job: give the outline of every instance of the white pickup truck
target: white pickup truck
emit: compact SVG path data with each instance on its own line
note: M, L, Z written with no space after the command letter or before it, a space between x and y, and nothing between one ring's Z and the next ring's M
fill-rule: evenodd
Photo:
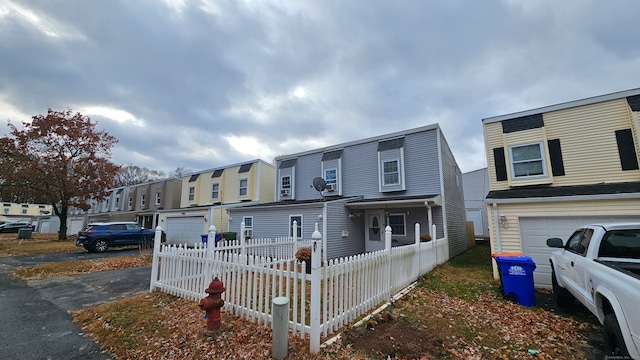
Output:
M565 245L560 238L547 239L547 246L562 249L552 252L550 258L552 273L553 296L557 304L562 307L570 307L576 298L596 316L604 328L605 351L607 355L625 358L640 359L640 223L629 223L625 224L594 224L581 227L574 232Z

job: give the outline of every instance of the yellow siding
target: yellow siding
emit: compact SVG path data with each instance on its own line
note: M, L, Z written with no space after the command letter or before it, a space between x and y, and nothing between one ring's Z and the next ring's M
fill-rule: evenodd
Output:
M198 184L201 176L198 177L198 180L189 183L190 176L185 176L182 180L181 203L180 207L187 207L197 205L198 196L199 188ZM195 190L194 201L190 202L188 200L189 188L194 186Z
M505 214L508 224L508 229L500 227L500 240L503 252L521 252L522 250L520 239L519 217L543 217L566 216L603 216L626 215L636 215L640 216L640 199L611 199L609 200L567 201L561 201L537 203L528 202L517 204L498 204L498 214ZM489 205L487 208L490 226L490 230L492 246L495 246L496 235L493 217L493 206ZM493 251L497 251L494 247Z
M616 130L631 128L631 121L626 98L615 100L547 113L543 115L548 139L560 139L566 176L554 178L554 186L589 184L604 182L640 181L639 171L622 171L620 161L615 134Z
M0 218L3 221L12 221L11 217L6 217L3 215L7 215L17 217L21 216L26 217L33 217L45 215L53 215L53 208L51 205L33 204L4 203L1 203ZM41 213L41 209L42 210L47 213ZM24 214L22 210L26 210Z
M544 126L543 128L539 128L503 134L503 143L505 147L505 159L507 166L507 170L508 184L511 186L524 186L533 185L548 184L553 181L553 177L551 171L550 161L548 151L545 151L544 156L546 176L532 179L524 179L512 180L511 161L510 147L535 143L542 143L544 148L546 148L547 139L546 139Z
M638 112L633 112L629 109L631 119L632 127L631 125L635 145L636 149L636 155L640 163L640 113Z
M549 139L560 139L565 172L564 176L551 177L548 149L545 153L549 178L547 182L555 186L563 186L613 182L640 181L640 171L622 171L615 134L616 130L632 128L638 154L640 154L640 126L638 113L631 112L625 98L545 113L543 115L544 125L543 129L532 129L503 135L501 122L484 124L484 130L491 190L504 190L516 185L525 185L540 184L540 181L511 181L509 154L509 146L534 142L545 142ZM496 182L493 149L497 147L504 147L509 181Z
M275 201L276 175L276 168L263 163L260 163L261 168L260 173L261 173L260 186L260 197L258 200L262 203L266 203Z
M488 170L491 190L502 190L510 188L507 181L498 182L496 178L493 152L493 148L504 147L504 142L502 130L502 126L500 122L495 122L493 123L484 124L484 134L485 144L487 151L487 157L489 172Z
M215 208L213 214L213 224L216 228L217 232L227 232L228 230L228 219L229 217L226 208Z
M196 203L199 205L207 205L212 203L211 196L211 190L212 184L214 179L211 178L213 171L208 171L210 172L205 172L200 174L197 181L196 194Z

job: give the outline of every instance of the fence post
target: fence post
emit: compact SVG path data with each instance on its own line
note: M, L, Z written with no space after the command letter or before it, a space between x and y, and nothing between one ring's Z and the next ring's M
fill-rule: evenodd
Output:
M415 245L416 251L414 259L414 268L416 269L416 273L415 277L416 279L420 277L421 273L420 264L420 258L421 254L420 247L421 240L420 239L420 224L416 222L414 231L415 235Z
M242 223L241 221L240 236L241 254L244 255L246 255L246 250L245 231L245 225L244 220Z
M272 357L279 360L286 358L288 354L289 316L289 299L285 297L277 297L273 299L272 316Z
M312 235L313 242L312 246L311 269L311 295L310 318L310 354L317 354L320 350L320 321L321 275L320 269L321 261L321 244L322 236L318 229L318 225L316 222L315 226L315 230Z
M387 275L387 286L385 286L388 292L387 299L390 303L392 291L391 287L392 283L392 263L391 265L392 259L391 253L392 237L392 231L391 227L387 225L385 228L385 248L387 259L387 264L388 268Z
M158 225L155 230L154 243L153 257L152 262L152 266L150 284L150 293L155 289L155 283L158 279L158 271L160 246L162 238L162 228Z
M208 285L209 279L213 279L213 255L215 247L215 238L216 228L213 224L209 228L206 250L205 276L203 283L205 289Z
M207 246L208 248L209 244L213 244L214 248L216 244L215 242L216 230L217 230L215 226L213 225L212 224L209 228L207 243Z
M297 240L297 220L294 220L292 224L292 228L293 242L295 243Z

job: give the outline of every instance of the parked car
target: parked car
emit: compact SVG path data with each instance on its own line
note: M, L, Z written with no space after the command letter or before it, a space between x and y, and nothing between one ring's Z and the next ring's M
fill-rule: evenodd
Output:
M19 232L19 229L32 229L32 225L28 222L24 222L20 221L22 222L9 222L2 224L0 224L0 233L15 233Z
M597 317L604 329L605 352L613 358L625 358L640 359L640 313L637 308L640 297L640 223L629 223L625 224L596 224L584 226L576 230L564 245L560 238L547 239L547 246L561 249L551 254L553 296L559 306L571 306L576 298Z
M145 229L136 222L107 222L103 223L91 223L85 230L78 232L78 237L76 242L76 246L83 247L90 252L103 252L112 247L118 247L130 245L140 245L150 247L154 240L155 236L155 230ZM166 235L163 230L162 237L162 241L166 241Z

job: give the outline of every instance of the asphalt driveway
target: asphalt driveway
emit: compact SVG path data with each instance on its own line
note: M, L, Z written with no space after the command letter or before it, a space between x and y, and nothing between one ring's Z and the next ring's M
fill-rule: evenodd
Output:
M38 280L23 281L10 276L9 271L18 266L32 266L38 264L63 261L131 255L138 251L125 249L96 254L78 252L31 256L9 257L0 257L0 359L110 359L109 355L101 353L99 345L89 338L83 336L81 329L73 323L68 311L81 309L112 301L124 297L148 291L150 278L150 267L134 268Z

